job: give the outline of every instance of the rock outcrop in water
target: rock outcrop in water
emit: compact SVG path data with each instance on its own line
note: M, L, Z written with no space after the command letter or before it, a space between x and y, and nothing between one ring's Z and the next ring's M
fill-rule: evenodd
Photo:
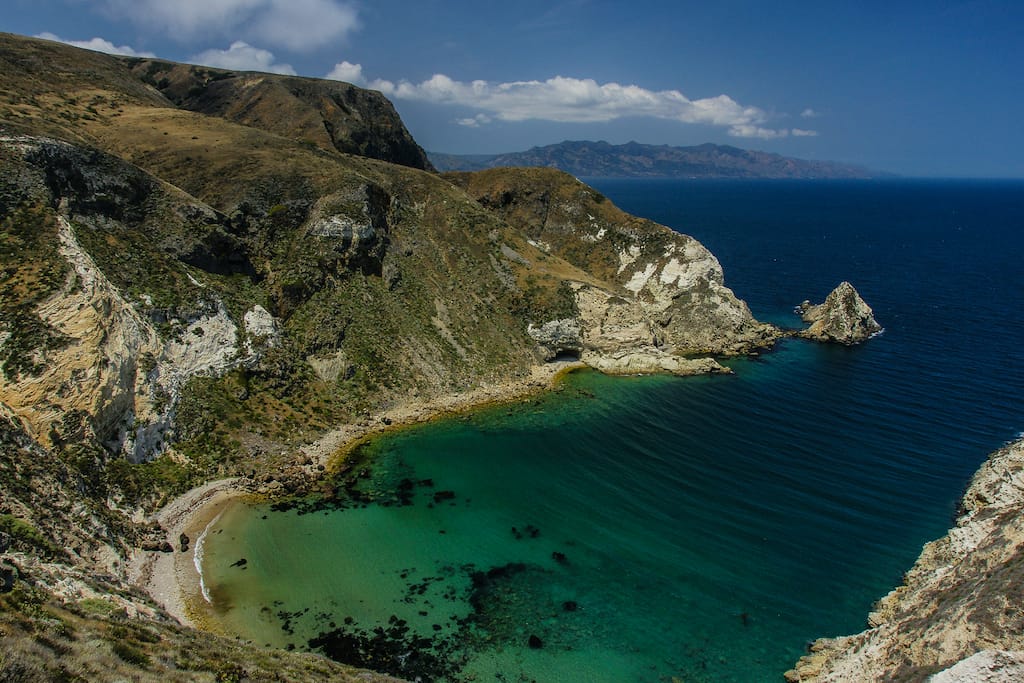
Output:
M975 475L961 502L961 514L947 535L926 545L913 568L905 576L904 583L880 600L868 619L870 629L855 635L817 641L785 678L792 683L803 682L921 681L947 669L933 681L1017 681L1024 672L1024 597L1020 591L1024 574L1024 439L996 451Z
M822 304L814 305L805 300L798 308L804 322L811 323L810 327L800 333L802 337L824 342L835 342L850 345L862 342L881 332L883 328L874 318L873 311L849 282L844 281L833 290Z

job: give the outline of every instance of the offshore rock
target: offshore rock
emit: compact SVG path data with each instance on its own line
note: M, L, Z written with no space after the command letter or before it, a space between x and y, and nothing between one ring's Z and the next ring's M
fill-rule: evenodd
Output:
M872 310L849 282L844 281L833 290L822 304L814 305L805 300L797 309L802 315L804 322L811 323L810 327L798 335L806 338L826 342L836 342L848 345L860 343L881 332L883 328L874 318Z
M903 584L881 599L869 618L870 629L856 635L819 640L785 677L790 682L818 681L822 682L920 680L948 669L931 680L940 681L1020 680L1020 654L1024 649L1024 598L1020 591L1020 574L1024 559L1024 442L1019 440L995 452L974 476L961 504L961 515L946 536L925 545L914 567L905 576ZM996 650L1013 651L1012 657L990 652L986 657L976 658L977 653ZM1012 677L999 678L990 664L995 664ZM982 671L983 675L963 678L963 671Z

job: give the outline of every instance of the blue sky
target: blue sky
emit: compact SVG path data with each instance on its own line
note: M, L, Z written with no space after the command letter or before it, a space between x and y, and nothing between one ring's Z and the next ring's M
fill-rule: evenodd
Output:
M681 145L715 142L805 158L845 161L911 176L1024 177L1024 3L1011 1L845 2L779 0L696 2L565 0L504 2L361 0L3 0L0 30L49 37L103 49L220 66L338 78L383 91L393 101L414 136L427 150L466 153L517 151L566 139Z

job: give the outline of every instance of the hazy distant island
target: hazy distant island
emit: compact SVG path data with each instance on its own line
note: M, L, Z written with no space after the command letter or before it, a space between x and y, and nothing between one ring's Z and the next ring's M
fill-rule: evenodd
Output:
M604 141L567 141L556 144L534 147L527 151L492 155L460 155L428 152L428 157L437 169L443 171L475 171L501 167L547 167L556 168L579 177L669 178L857 179L892 177L888 174L849 164L826 161L814 161L785 157L777 154L708 143L686 147L644 144L636 142L614 145Z

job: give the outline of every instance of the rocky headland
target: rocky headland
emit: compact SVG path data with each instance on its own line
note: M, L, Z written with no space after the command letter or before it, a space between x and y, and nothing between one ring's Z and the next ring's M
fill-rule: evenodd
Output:
M726 286L719 262L697 240L619 210L595 190L558 170L505 170L457 176L437 176L386 98L351 85L104 55L42 40L0 34L0 386L0 527L4 568L0 627L9 646L2 667L36 678L232 678L300 680L306 665L343 679L349 671L311 656L273 655L202 637L178 624L191 618L195 525L238 493L269 496L315 490L343 463L345 449L374 433L460 409L546 390L564 367L591 366L609 372L721 372L717 358L771 345L782 332L759 322Z

